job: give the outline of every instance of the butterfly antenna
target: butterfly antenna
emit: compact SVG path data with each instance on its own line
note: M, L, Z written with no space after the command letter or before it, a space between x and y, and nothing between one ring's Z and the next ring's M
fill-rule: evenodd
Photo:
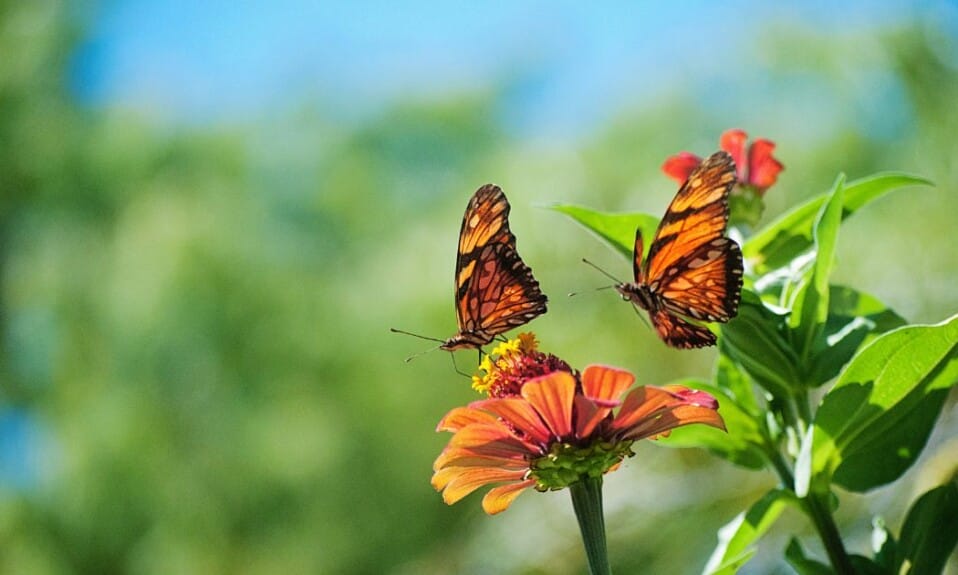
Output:
M585 258L581 261L587 264L594 268L607 277L613 280L616 283L613 285L602 286L595 289L591 291L599 291L612 288L621 283L616 277L609 273L604 270L592 262ZM572 297L579 294L584 292L570 292L567 297Z
M616 286L614 285L605 285L607 286L602 286L589 291L599 291L613 288ZM587 292L569 292L567 297L572 297Z
M583 257L581 261L587 264L594 268L601 273L614 281L618 284L623 283L614 276L589 260Z
M390 328L390 332L397 333L412 336L417 338L435 342L444 343L444 340L439 339L410 332L394 328Z
M408 363L415 359L426 354L440 349L440 346L435 346L437 347L430 348L421 352L419 352L408 357L403 362Z

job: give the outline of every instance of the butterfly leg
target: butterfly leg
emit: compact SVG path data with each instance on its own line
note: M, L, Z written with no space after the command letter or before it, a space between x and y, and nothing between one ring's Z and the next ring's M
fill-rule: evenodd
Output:
M471 379L471 375L465 373L458 369L455 358L455 353L451 353L449 354L452 360L456 373L460 375L468 378ZM481 349L480 352L481 354Z

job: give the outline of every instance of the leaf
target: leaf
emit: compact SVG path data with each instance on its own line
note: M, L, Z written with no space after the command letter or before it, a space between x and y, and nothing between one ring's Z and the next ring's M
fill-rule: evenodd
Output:
M552 205L550 209L567 215L580 224L597 235L631 261L633 254L636 228L641 229L646 248L652 243L648 238L652 238L658 226L659 218L645 213L605 213L574 205Z
M905 325L906 321L873 296L847 287L832 285L829 289L829 300L828 318L825 324L822 335L825 346L814 355L809 362L811 370L805 375L805 384L814 388L833 379L862 346L871 341L880 334Z
M727 433L710 426L699 425L685 426L672 430L670 436L658 439L656 443L671 447L699 447L706 448L723 458L735 464L751 469L762 469L765 465L765 460L760 447L763 441L759 426L755 419L741 407L735 401L727 392L720 388L700 380L684 380L675 383L694 389L707 392L719 401L719 412L725 422Z
M796 357L785 338L786 320L784 316L772 310L751 291L743 289L738 316L721 328L722 338L722 349L727 350L729 357L742 367L756 383L777 397L785 397L790 396L800 380Z
M814 262L805 275L803 284L796 294L791 307L792 312L788 319L793 348L801 358L801 365L806 365L815 345L819 343L819 338L828 316L829 287L828 283L833 265L839 227L841 220L844 192L843 175L839 177L828 200L823 206L814 225L814 242L816 257Z
M740 408L754 417L762 417L763 413L757 402L750 378L729 356L723 341L720 340L719 345L720 352L717 357L715 365L713 378L717 386L731 396Z
M770 270L782 267L795 257L809 249L812 244L812 231L816 216L829 197L828 193L813 198L783 215L750 238L743 246L743 255L752 265L756 275L761 275ZM931 181L921 177L898 172L888 172L877 174L848 183L845 187L842 215L843 220L868 203L893 190L909 186L934 186Z
M755 551L751 546L772 526L787 505L800 505L790 491L777 489L769 492L749 508L719 530L718 535L719 542L703 571L703 575L732 575L754 555Z
M807 558L798 540L793 537L787 546L784 554L787 561L799 575L834 575L834 571L827 565L817 561Z
M949 388L958 380L958 315L938 324L903 327L880 336L855 356L839 377L838 382L824 397L809 430L808 445L802 445L809 454L808 483L803 484L796 472L796 491L801 498L809 489L827 493L832 480L851 491L864 491L897 479L915 460L923 448Z
M958 486L954 481L935 488L925 493L913 504L906 517L900 534L894 573L902 573L905 565L910 565L908 575L936 575L942 572L945 564L958 542Z

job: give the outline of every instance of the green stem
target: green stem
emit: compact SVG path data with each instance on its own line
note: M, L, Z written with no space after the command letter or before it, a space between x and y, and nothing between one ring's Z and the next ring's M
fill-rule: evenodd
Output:
M816 494L810 493L805 500L807 510L824 545L833 569L837 575L855 575L855 573L835 522L832 514L827 504Z
M771 465L773 466L779 477L781 485L785 488L794 491L794 476L792 470L779 450L769 442L765 448L765 455Z
M809 403L807 391L804 389L795 395L794 402L797 407L800 419L803 423L801 431L803 435L807 428L812 422L812 415Z
M612 575L608 558L602 501L602 476L598 477L587 477L578 482L571 485L570 490L574 508L579 525L589 564L591 575Z

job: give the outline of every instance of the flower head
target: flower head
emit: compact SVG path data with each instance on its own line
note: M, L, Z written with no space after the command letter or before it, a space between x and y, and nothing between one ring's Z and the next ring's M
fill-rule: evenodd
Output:
M591 364L578 377L569 370L558 370L524 382L516 396L494 397L452 410L439 422L438 431L452 431L453 436L434 464L433 486L442 492L446 504L454 503L480 487L496 484L483 498L483 509L490 514L504 511L519 494L531 486L540 491L561 489L588 478L598 477L618 467L622 460L633 455L631 447L636 440L665 436L674 428L694 423L702 423L725 430L717 402L711 395L679 386L642 386L630 389L635 379L628 371Z
M720 148L731 155L736 165L738 187L750 189L760 197L776 182L778 174L785 168L772 154L776 145L772 141L760 138L753 141L751 145L746 146L747 133L739 129L729 129L720 136ZM682 152L668 158L661 168L668 176L676 180L681 184L687 180L691 172L701 163L702 159L688 152Z
M552 354L546 354L538 350L538 343L533 333L522 333L515 339L502 342L493 349L492 353L483 357L477 374L473 376L473 388L492 397L518 397L524 383L530 379L558 371L573 372L572 368L565 362Z

